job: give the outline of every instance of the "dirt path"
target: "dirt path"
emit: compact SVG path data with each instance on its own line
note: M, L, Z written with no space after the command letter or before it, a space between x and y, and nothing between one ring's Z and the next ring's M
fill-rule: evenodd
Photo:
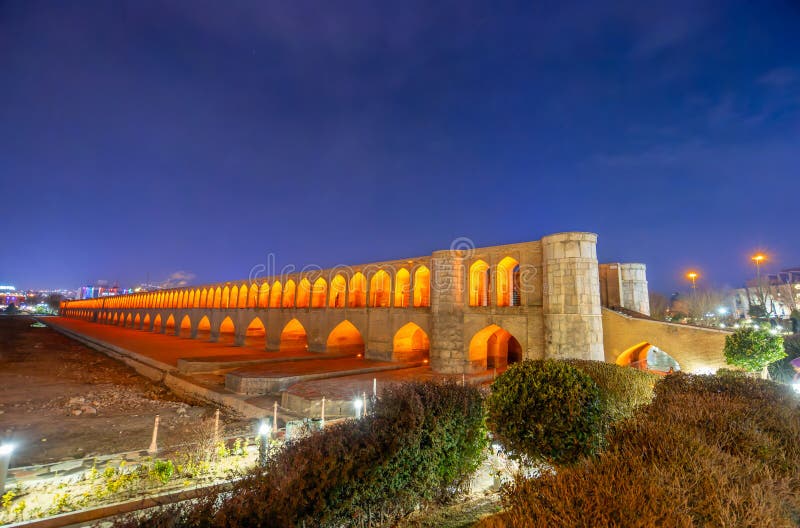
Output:
M160 415L159 446L166 446L183 443L190 439L203 419L213 414L213 409L201 406L194 406L180 400L163 387L153 383L123 364L72 340L48 328L32 327L34 319L24 316L0 316L0 439L12 441L16 446L11 463L12 467L58 461L66 459L146 449L150 443L155 414ZM244 434L250 430L251 423L223 417L229 434Z

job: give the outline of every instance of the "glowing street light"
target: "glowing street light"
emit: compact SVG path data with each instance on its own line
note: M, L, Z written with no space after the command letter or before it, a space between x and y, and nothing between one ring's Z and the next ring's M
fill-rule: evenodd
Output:
M362 399L358 398L354 401L355 417L357 419L361 417L361 411L363 404L363 403Z
M0 444L0 495L5 494L5 485L11 454L14 449L14 445L6 443L8 444Z
M271 433L271 425L268 419L261 422L258 432L260 437L259 450L259 464L262 468L266 465L267 457L267 444L269 441Z
M687 278L691 281L693 290L696 290L696 281L698 277L699 279L699 275L697 272L693 271L689 271L686 275Z
M755 263L757 274L757 289L760 300L763 304L763 306L766 310L766 299L764 295L762 290L762 286L760 276L760 269L762 262L766 261L766 256L761 253L757 253L750 258Z

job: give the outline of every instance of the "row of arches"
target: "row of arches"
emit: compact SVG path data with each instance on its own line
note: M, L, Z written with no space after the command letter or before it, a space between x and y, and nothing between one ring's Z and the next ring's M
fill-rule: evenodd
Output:
M512 306L519 306L521 302L520 266L518 261L510 256L506 256L498 262L495 268L495 287L492 289L492 275L490 266L486 261L479 259L471 264L469 270L469 280L468 305L474 307L489 306L491 302L490 293L494 288L495 296L495 306L503 307Z
M193 288L117 296L104 299L104 304L98 305L99 299L85 307L110 309L149 308L321 308L399 307L430 307L430 270L425 266L418 266L413 275L405 268L398 270L394 278L394 289L391 275L385 270L379 270L368 280L362 272L356 272L348 279L342 274L336 274L329 283L321 276L312 283L308 278L303 278L298 282L290 278L283 284L279 281L225 286ZM84 308L83 301L75 301L66 306Z

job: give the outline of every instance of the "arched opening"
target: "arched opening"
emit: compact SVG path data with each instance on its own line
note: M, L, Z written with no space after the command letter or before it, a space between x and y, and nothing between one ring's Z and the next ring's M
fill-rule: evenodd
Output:
M136 314L135 318L134 319L134 328L138 329L141 328L141 318L140 314Z
M392 357L393 361L407 362L418 361L423 361L427 362L429 358L430 343L427 335L419 326L414 323L407 323L396 332L393 341L393 353Z
M264 325L260 318L256 317L251 321L246 330L245 337L245 346L254 347L262 349L266 349L266 330Z
M291 319L283 329L280 336L280 341L279 350L282 352L302 352L308 350L307 335L305 329L297 319Z
M150 315L146 314L144 317L142 324L142 329L148 331L150 331L151 319Z
M470 266L469 275L469 306L488 306L489 280L489 266L484 260L477 260Z
M425 266L420 266L416 271L414 275L414 307L430 307L430 270Z
M186 338L191 338L191 321L188 315L185 315L181 320L179 330L179 337Z
M157 314L154 319L153 324L153 331L156 332L161 332L162 328L162 318L160 314Z
M351 354L359 357L363 357L365 349L365 345L361 334L353 324L346 320L340 323L332 330L327 339L326 348L329 353L346 354Z
M214 297L212 307L215 308L219 308L221 307L222 295L222 291L220 287L217 287L215 291L214 292Z
M270 289L268 283L265 282L260 285L259 292L258 307L263 308L267 308L269 305L269 293Z
M113 326L118 324L118 315L115 311L112 321Z
M282 290L280 281L275 281L271 288L270 300L269 305L270 308L281 308L281 292Z
M309 281L304 277L299 283L297 289L296 307L301 308L306 308L310 305L311 291L311 285Z
M640 342L621 353L616 360L616 364L622 366L629 366L633 368L667 374L672 371L680 371L680 364L672 357L662 350L648 342Z
M362 307L366 307L366 280L364 276L361 272L356 272L350 280L349 287L349 301L348 306L352 308Z
M196 336L197 339L210 340L211 334L211 326L209 318L207 316L203 316L199 322L198 321Z
M375 307L389 307L391 302L391 280L389 275L385 270L380 270L374 274L370 282L370 306Z
M177 307L182 308L184 307L184 292L182 289L178 294L178 300Z
M220 308L226 309L229 308L230 304L230 288L227 286L225 286L222 291Z
M259 289L257 284L253 283L250 287L247 302L247 308L257 308L258 304Z
M496 296L496 305L501 307L512 306L520 306L519 265L518 261L510 257L505 257L498 263L496 271Z
M174 335L175 331L175 324L176 324L174 316L170 314L167 319L165 325L165 331L167 334Z
M324 278L320 277L313 283L311 295L311 308L324 308L327 291L327 284Z
M338 274L331 280L330 287L330 293L329 306L333 308L342 308L345 306L346 292L346 282L343 276Z
M200 298L200 306L198 307L206 308L208 307L207 298L207 291L208 290L204 289L201 291Z
M395 284L394 307L408 307L410 300L410 274L408 270L402 267L396 274L395 279Z
M469 349L469 359L473 366L488 368L504 368L508 365L522 360L522 348L518 340L505 330L497 325L493 324L476 333L470 342Z
M289 279L284 286L282 308L290 308L294 307L295 296L296 288L295 282L291 279Z
M225 344L235 344L235 333L236 331L234 323L230 317L226 317L220 324L219 331L219 335L218 342Z
M238 287L235 284L233 287L232 285L229 301L229 307L232 308L237 308L238 305L239 291Z
M246 284L242 284L239 289L237 307L241 309L247 307L248 297L248 289Z
M188 308L192 308L196 307L195 302L195 291L193 290L192 289L189 293L187 302L187 306Z

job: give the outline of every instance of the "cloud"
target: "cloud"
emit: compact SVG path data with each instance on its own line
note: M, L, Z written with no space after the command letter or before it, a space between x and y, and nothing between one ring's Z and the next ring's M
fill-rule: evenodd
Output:
M794 68L788 67L781 67L770 70L757 79L759 83L773 88L782 89L786 88L791 85L800 80L800 72Z
M172 273L167 278L162 284L162 287L167 288L172 288L181 287L189 285L191 281L195 278L195 274L187 271L180 270Z

